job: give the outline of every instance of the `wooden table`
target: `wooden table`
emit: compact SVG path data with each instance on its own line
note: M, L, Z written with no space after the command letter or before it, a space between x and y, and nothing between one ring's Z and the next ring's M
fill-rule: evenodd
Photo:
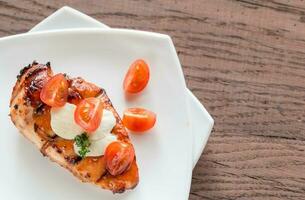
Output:
M213 199L305 199L305 62L305 0L182 0L110 1L74 1L66 0L46 1L30 0L26 1L6 0L0 2L0 36L5 36L25 32L63 5L69 5L98 19L113 27L137 29L165 33L172 37L182 63L188 86L206 107L215 119L215 127L202 157L194 170L190 200Z

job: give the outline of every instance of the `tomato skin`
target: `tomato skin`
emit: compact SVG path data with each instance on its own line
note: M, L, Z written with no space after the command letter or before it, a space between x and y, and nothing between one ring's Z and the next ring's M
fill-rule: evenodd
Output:
M125 92L130 93L137 93L141 91L145 88L148 83L150 75L149 67L147 63L143 60L141 59L137 59L139 60L134 61L129 68L124 80L123 85Z
M107 146L107 147L104 154L106 162L106 167L108 171L111 175L116 176L121 174L130 168L131 165L134 160L135 156L134 147L130 144L125 143L118 141L114 142L113 142Z
M76 123L80 126L89 134L95 131L100 125L102 117L103 111L103 105L100 99L98 98L91 97L89 98L83 99L77 106L74 113L74 118Z
M122 119L124 126L130 130L138 133L142 133L150 129L155 125L156 119L156 114L146 109L142 108L130 108L126 110L125 110L123 115L123 119Z
M67 80L63 74L61 73L59 73L50 78L44 85L41 91L40 96L41 101L48 105L52 107L60 107L64 106L67 101L68 93L68 89L69 85Z

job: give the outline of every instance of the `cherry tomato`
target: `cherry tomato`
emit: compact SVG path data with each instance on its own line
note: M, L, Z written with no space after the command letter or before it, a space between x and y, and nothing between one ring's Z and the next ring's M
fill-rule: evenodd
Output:
M83 99L77 106L75 110L74 115L75 122L85 130L89 134L95 131L100 125L102 117L103 111L103 105L100 99L98 98L91 97L89 98Z
M130 66L128 71L125 77L123 85L124 90L128 93L137 93L143 90L146 86L149 80L150 74L148 64L143 60L139 59L132 63L132 65Z
M110 174L114 176L120 175L124 172L129 169L134 159L135 155L134 149L132 145L130 144L125 143L117 141L118 142L113 142L107 146L107 147L104 154L106 163L106 167Z
M152 128L154 125L156 121L156 114L148 110L141 108L130 108L126 110L125 111L123 115L123 120L122 120L125 127L126 127L130 130L136 132L143 132L148 130Z
M66 78L65 77L62 73L58 73L60 74L57 74L48 80L44 85L41 91L40 96L41 101L50 106L55 107L60 107L64 106L67 101L68 93L68 89L69 85Z

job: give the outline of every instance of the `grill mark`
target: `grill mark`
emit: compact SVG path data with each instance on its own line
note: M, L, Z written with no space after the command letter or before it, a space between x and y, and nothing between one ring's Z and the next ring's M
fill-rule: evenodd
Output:
M42 71L48 69L50 69L50 67L48 67L45 65L39 64L39 65L38 68L37 68L30 72L26 75L25 80L26 80L37 74ZM34 64L37 65L38 65L38 64Z
M33 114L37 115L41 115L46 111L47 107L50 107L45 104L41 102L35 109Z
M48 62L48 66L46 65L39 64L34 61L32 66L36 66L37 64L37 68L29 72L25 75L25 82L24 80L25 88L25 101L29 104L27 105L31 105L35 107L41 104L42 103L39 96L41 90L43 86L48 79L51 75L51 71L49 63Z
M33 126L35 127L33 127L35 132L37 133L39 127L38 126L35 122Z
M66 156L64 157L67 162L72 165L75 165L81 161L83 159L79 156Z
M67 99L69 103L74 103L75 101L75 103L81 100L82 98L80 94L76 91L70 88L68 90L68 99Z
M51 143L48 142L44 143L40 150L40 151L44 157L47 156L46 149L51 145L49 144Z
M24 67L20 70L18 76L17 74L17 79L19 82L21 78L31 67L30 63L29 65Z

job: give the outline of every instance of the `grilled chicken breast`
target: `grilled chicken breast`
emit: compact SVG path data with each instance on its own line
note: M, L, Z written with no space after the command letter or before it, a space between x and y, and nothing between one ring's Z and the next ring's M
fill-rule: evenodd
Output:
M93 183L105 189L110 190L115 193L119 193L123 192L127 189L131 189L135 187L139 181L138 170L135 159L130 168L122 174L117 176L113 176L107 172L104 156L94 157L88 157L82 158L75 154L73 144L73 140L66 140L56 135L52 130L50 123L51 116L50 113L50 107L43 103L40 99L40 92L44 84L53 74L50 63L45 64L40 64L33 62L32 64L23 68L17 78L16 84L13 89L10 104L10 112L11 120L24 136L37 146L43 155L67 169L75 176L84 182L88 182ZM113 107L111 102L104 90L92 84L87 82L81 78L71 78L67 77L69 84L69 91L68 102L74 104L87 97L100 97L106 108L112 111L116 119L116 125L111 132L117 136L118 140L130 143L127 132L119 116Z

